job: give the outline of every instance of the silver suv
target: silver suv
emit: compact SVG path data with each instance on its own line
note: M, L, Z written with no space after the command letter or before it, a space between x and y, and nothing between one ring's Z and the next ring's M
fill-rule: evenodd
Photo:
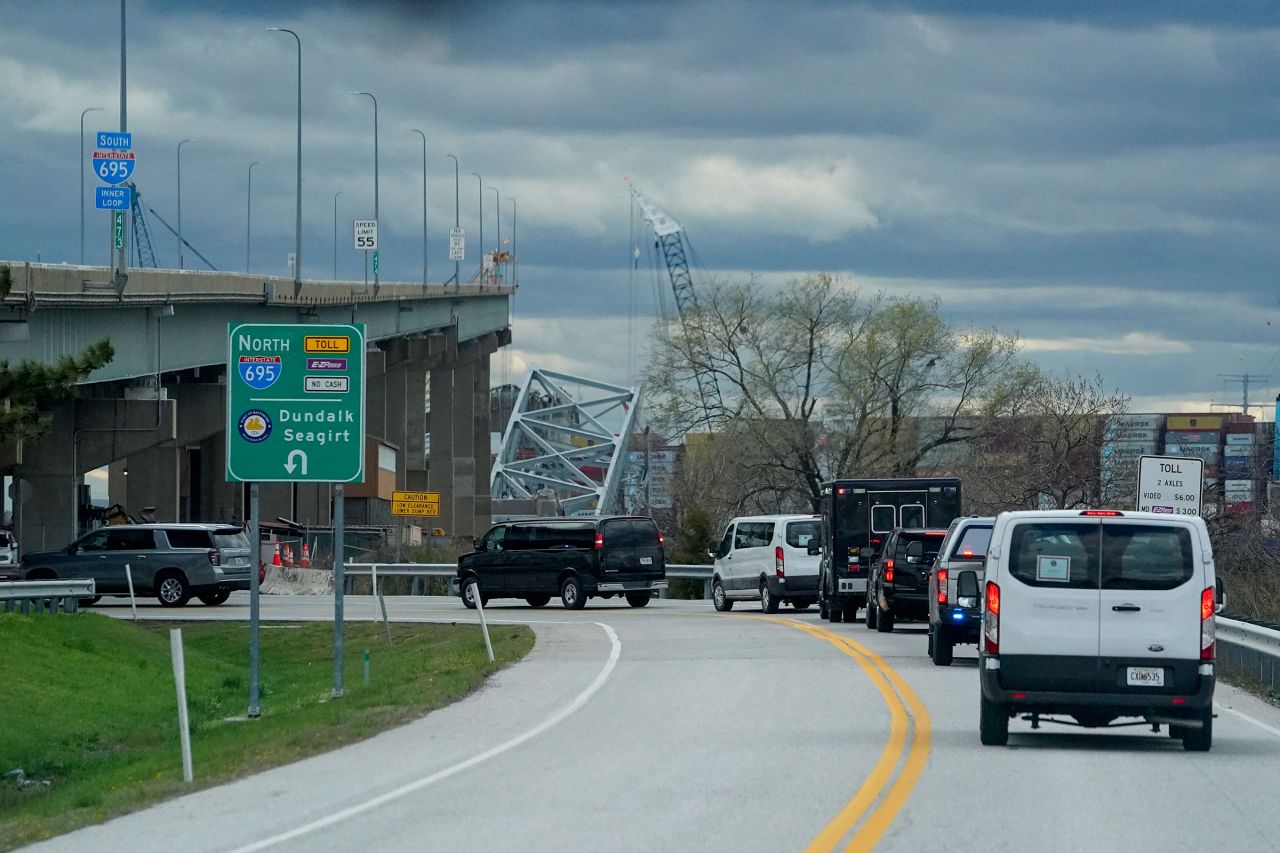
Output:
M136 594L154 594L163 606L182 607L194 595L207 605L221 605L234 589L250 589L250 542L242 527L219 524L146 524L110 526L91 531L61 550L24 554L21 561L23 577L29 580L76 579L94 578L98 595L81 603L92 604L103 595L129 594L129 574Z

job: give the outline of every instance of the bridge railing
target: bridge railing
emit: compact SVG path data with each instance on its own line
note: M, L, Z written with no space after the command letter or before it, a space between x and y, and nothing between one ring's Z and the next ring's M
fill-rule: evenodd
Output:
M77 612L80 598L93 598L96 594L95 590L96 582L92 579L78 580L52 580L0 582L0 609L5 612L38 613Z
M1220 617L1216 617L1217 666L1220 674L1247 682L1252 686L1257 686L1273 695L1280 695L1280 631L1246 622Z

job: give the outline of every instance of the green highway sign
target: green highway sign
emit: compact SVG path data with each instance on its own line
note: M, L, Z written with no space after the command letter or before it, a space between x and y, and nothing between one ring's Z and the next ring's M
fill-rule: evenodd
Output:
M115 210L114 215L113 230L114 244L115 250L123 249L124 245L124 214L123 210Z
M372 266L374 274L377 275L380 270L380 259L379 252L376 248L372 253Z
M365 423L364 325L229 324L226 478L228 482L363 482Z

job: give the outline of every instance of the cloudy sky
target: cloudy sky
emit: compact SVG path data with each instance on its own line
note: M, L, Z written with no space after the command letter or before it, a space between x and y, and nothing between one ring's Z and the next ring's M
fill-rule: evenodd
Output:
M496 367L513 381L530 362L626 382L656 300L644 239L638 274L628 273L633 239L627 177L684 224L706 276L758 275L778 284L810 271L831 271L871 290L939 296L949 319L1019 333L1030 356L1056 370L1094 373L1135 397L1134 410L1199 409L1241 397L1220 374L1259 374L1250 396L1269 402L1280 387L1280 14L1271 2L940 2L354 2L130 2L129 115L144 202L176 222L176 145L183 137L183 224L186 237L220 269L244 269L247 167L254 159L252 270L285 275L293 242L295 42L267 26L293 27L304 41L304 277L333 276L334 193L338 199L338 276L361 278L363 258L350 248L350 219L373 216L372 104L348 92L367 89L379 98L383 281L421 278L421 128L428 140L430 278L447 278L445 232L454 219L453 153L462 161L461 216L475 258L479 173L484 177L485 243L509 234L515 198L520 276L513 347ZM0 208L0 259L78 262L79 115L88 106L87 132L118 126L118 3L0 0L0 108L9 155ZM89 262L103 262L106 220L89 199ZM153 220L162 267L176 265L176 241ZM501 221L495 223L492 186L499 188Z

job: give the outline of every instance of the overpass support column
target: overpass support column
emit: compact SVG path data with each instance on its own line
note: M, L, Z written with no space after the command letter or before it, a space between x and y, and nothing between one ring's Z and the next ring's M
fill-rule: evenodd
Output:
M155 522L179 522L179 499L180 495L183 449L173 444L166 444L158 447L133 453L128 457L125 481L126 499L123 503L135 515L149 507L154 507Z

